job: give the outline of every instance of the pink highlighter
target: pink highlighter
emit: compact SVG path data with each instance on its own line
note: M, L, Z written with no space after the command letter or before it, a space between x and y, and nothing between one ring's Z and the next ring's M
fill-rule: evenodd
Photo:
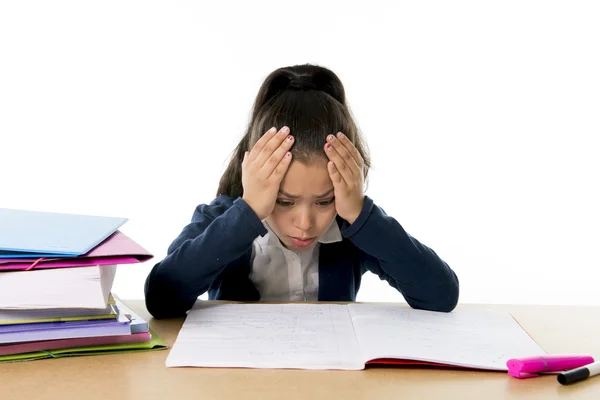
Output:
M506 364L508 368L508 374L519 379L534 377L538 376L538 373L545 373L560 372L568 369L577 368L595 362L592 356L581 354L563 354L561 355L544 355L532 357L509 359Z

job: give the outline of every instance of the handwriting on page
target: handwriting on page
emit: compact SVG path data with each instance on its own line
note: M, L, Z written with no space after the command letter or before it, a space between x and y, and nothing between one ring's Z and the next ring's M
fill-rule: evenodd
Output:
M345 306L333 305L288 304L284 305L270 304L205 304L199 301L189 313L167 360L167 366L247 367L260 368L360 369L363 367L354 335L348 310Z
M463 366L503 370L507 359L516 356L527 356L544 353L509 314L490 311L457 311L450 313L433 312L392 306L351 304L349 308L356 334L365 362L377 358L390 358L415 359L440 363L451 363Z

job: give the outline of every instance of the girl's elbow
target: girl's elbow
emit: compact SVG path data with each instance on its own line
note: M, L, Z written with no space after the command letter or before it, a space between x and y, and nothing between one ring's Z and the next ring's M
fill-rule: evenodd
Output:
M452 312L456 307L458 303L458 287L457 290L449 295L439 303L439 306L437 311L444 312Z
M459 289L458 282L442 288L439 287L431 290L428 295L420 298L406 298L407 302L412 308L438 312L445 312L447 313L452 311L457 307L459 296Z
M458 303L459 299L459 284L458 280L454 274L453 279L450 280L446 288L438 293L438 311L443 312L449 312L453 311L456 307Z

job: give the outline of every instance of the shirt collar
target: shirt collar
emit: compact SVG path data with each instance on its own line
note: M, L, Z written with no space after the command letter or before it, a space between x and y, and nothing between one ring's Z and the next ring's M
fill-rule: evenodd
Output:
M319 242L325 244L338 242L342 241L342 236L336 218L334 218L330 226L323 236L320 237Z

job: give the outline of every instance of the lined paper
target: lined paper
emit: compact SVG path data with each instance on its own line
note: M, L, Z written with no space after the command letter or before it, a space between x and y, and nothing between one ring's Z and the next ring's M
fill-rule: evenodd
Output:
M288 368L311 369L363 369L361 359L348 310L345 305L313 304L206 304L199 301L188 314L176 341L166 361L168 367L188 366L209 367Z
M482 310L457 311L446 313L417 310L401 305L395 306L363 304L338 305L297 303L287 304L235 304L198 301L188 315L166 362L167 367L235 367L258 368L332 369L361 370L368 361L383 358L418 361L491 370L507 371L506 361L511 358L546 354L508 313Z
M426 311L394 306L358 304L348 304L355 331L363 356L363 362L379 358L392 358L422 361L493 370L507 370L506 361L514 357L546 354L528 335L508 313L482 310L459 311L448 313Z

